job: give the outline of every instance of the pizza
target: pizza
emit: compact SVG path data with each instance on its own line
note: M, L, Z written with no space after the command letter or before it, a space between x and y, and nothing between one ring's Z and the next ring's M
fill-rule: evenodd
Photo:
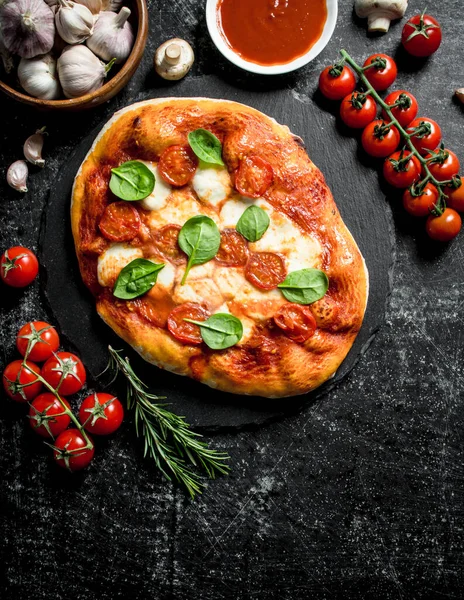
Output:
M200 98L166 98L136 103L116 113L101 131L77 173L73 188L71 212L72 230L82 279L95 298L97 311L104 321L148 362L226 392L276 398L306 393L332 377L349 351L362 324L368 293L368 276L363 257L341 217L323 176L307 155L302 140L274 120L251 107L229 101Z

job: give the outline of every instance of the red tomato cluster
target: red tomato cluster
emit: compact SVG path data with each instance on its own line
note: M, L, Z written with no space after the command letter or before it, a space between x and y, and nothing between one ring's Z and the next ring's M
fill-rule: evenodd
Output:
M19 330L16 340L16 346L23 359L14 361L7 365L3 373L3 386L6 393L12 400L21 403L29 403L28 419L32 429L40 436L53 440L54 458L58 465L73 471L82 469L89 465L94 455L94 446L90 436L85 437L83 431L97 435L107 435L116 431L122 423L124 412L121 402L117 398L106 393L93 393L82 401L77 418L73 414L66 396L80 392L86 381L86 370L81 360L74 354L59 350L60 342L58 334L54 327L43 321L34 321L26 324ZM35 363L43 363L41 368ZM69 427L72 420L74 426Z
M364 149L370 156L384 159L383 174L386 181L395 188L403 189L403 205L406 211L416 217L427 217L426 230L430 238L441 241L449 241L457 235L461 228L461 218L458 212L464 212L464 187L459 176L460 164L456 154L441 144L442 133L439 124L427 117L418 117L418 104L414 96L408 91L398 90L387 95L384 100L399 125L392 123L386 109L382 109L382 118L377 118L377 105L374 98L367 92L356 91L356 79L349 67L342 62L324 69L319 78L319 86L322 93L331 100L341 100L340 117L349 128L362 129L361 142ZM415 56L428 56L436 51L441 41L441 29L434 18L424 14L411 18L404 27L402 41L406 50ZM394 60L386 54L374 54L366 59L362 67L362 72L376 92L385 90L396 80L397 68ZM406 144L401 144L401 127L410 137L410 141L417 153L411 151ZM430 182L426 166L432 177Z

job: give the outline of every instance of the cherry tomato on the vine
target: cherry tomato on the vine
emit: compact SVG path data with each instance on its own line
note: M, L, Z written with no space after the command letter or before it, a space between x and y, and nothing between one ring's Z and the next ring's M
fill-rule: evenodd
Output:
M42 377L55 389L64 395L70 395L76 393L82 388L86 380L86 372L82 361L74 354L67 352L58 352L46 361L42 368L41 373Z
M440 148L433 153L426 155L426 160L428 160L428 167L432 175L439 181L444 181L451 180L456 175L457 175L460 169L460 163L456 154L452 151L444 148Z
M389 105L392 113L402 127L407 127L417 115L418 111L418 103L414 96L409 92L402 90L398 90L389 94L384 100L387 105ZM384 119L388 120L390 119L384 109L382 112Z
M427 57L436 52L441 43L442 37L442 33L441 28L438 22L434 17L424 14L419 14L410 18L403 28L401 41L408 53L417 57Z
M395 151L400 142L400 135L397 128L391 124L387 124L382 120L374 120L366 126L362 134L362 138L361 139L364 150L370 155L374 157L387 157Z
M461 177L456 177L457 181L457 187L453 187L447 186L444 188L444 192L447 196L447 206L459 212L464 212L464 185L461 181Z
M421 171L421 164L417 157L413 155L408 151L397 151L385 160L383 168L383 174L388 183L393 186L399 188L405 188L409 187L419 178Z
M23 366L23 360L16 360L7 365L3 373L3 386L7 395L13 400L17 402L25 402L30 401L38 395L42 388L42 382L36 377L40 372L40 368L31 361L26 361L26 366Z
M342 101L340 109L340 114L341 118L346 125L352 128L364 128L375 118L377 110L376 104L373 98L369 95L358 92L354 92L353 94L348 94Z
M34 253L30 250L24 247L18 246L10 248L4 252L0 260L0 275L2 280L8 285L12 287L21 288L30 284L36 277L38 273L39 265L38 261Z
M83 400L79 410L79 419L87 431L93 434L102 435L108 435L116 431L120 426L123 420L124 414L124 410L122 404L116 397L106 393L94 393Z
M434 120L424 117L419 117L412 121L407 128L407 133L411 134L411 141L416 149L422 154L424 154L438 147L441 139L441 128Z
M430 215L436 204L438 199L438 190L433 184L427 183L424 189L419 194L419 191L414 189L414 185L411 189L406 189L403 195L403 206L407 212L416 217L424 217Z
M427 219L426 226L426 230L429 237L435 240L443 242L448 242L458 235L462 225L462 221L460 216L453 208L445 208L441 215L437 216L432 215Z
M43 437L54 438L67 429L71 419L69 415L65 413L63 406L53 393L42 393L33 400L28 415L30 425L36 433ZM62 401L69 410L70 408L69 402L62 397Z
M54 458L57 464L61 467L66 468L71 471L75 471L83 469L89 465L93 458L94 454L94 447L90 448L86 448L87 444L83 436L79 430L74 428L70 428L62 432L55 441L54 446Z
M341 100L348 94L353 92L356 86L356 80L352 71L345 65L341 66L336 64L325 68L321 73L319 79L319 87L323 95L329 99L334 100Z
M368 57L364 63L363 68L365 69L363 73L375 90L380 91L386 90L395 80L397 75L397 67L395 61L389 56L385 54L375 54Z
M16 340L16 345L19 352L22 356L26 356L29 345L28 359L38 362L43 362L49 358L58 350L59 344L59 337L55 328L46 322L38 321L34 321L26 324L19 330Z

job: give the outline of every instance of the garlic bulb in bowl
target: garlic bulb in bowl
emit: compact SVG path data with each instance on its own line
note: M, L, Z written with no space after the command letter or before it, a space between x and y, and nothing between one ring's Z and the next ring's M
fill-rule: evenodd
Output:
M55 29L53 10L42 0L12 0L4 4L0 9L0 26L2 31L3 43L10 52L24 58L32 58L39 55L48 53L53 46Z
M61 38L69 44L78 44L84 42L93 33L95 18L87 6L68 0L59 0L59 7L55 15L55 22L57 30Z
M46 100L58 99L61 95L61 90L57 74L57 65L56 61L50 53L45 55L36 57L29 59L22 58L18 67L18 75L20 83L24 90L34 97Z
M95 25L93 34L87 39L86 44L97 56L104 60L108 61L115 57L117 65L126 60L130 53L134 42L134 36L131 24L127 20L131 13L130 8L124 7L117 13L106 11L101 12Z
M84 45L66 46L59 58L57 65L59 78L64 94L66 98L77 98L90 93L100 88L103 84L111 67L115 63L114 58L106 65L101 61Z

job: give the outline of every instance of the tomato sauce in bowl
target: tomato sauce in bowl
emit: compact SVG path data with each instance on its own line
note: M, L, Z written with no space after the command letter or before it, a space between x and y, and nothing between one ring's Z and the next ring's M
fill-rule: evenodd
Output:
M321 37L328 15L326 0L219 0L217 7L217 24L222 36L229 47L245 61L265 66L285 65L307 54Z

